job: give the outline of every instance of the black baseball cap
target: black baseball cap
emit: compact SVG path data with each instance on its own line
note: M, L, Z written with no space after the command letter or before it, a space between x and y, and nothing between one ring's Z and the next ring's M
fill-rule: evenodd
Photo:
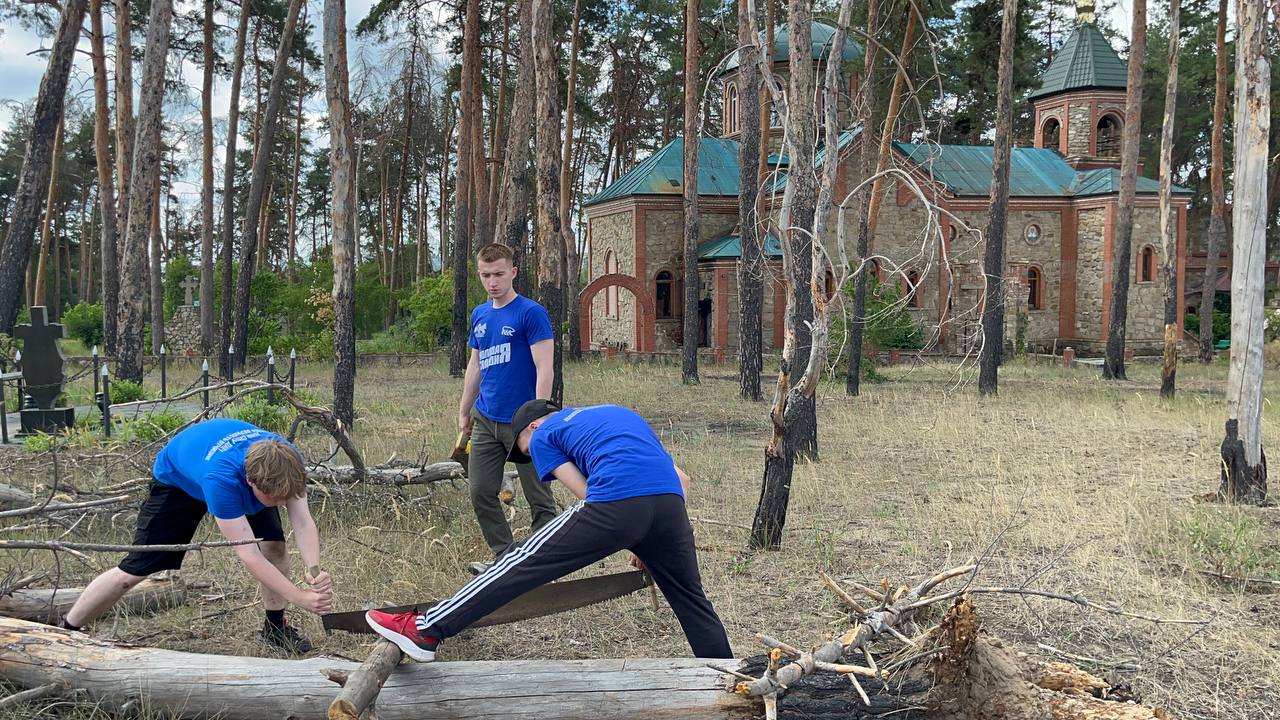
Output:
M508 461L518 464L532 463L532 458L520 450L518 444L518 437L529 424L541 418L556 412L562 409L549 400L541 399L535 399L526 402L514 413L511 424L513 434L517 437L508 456Z

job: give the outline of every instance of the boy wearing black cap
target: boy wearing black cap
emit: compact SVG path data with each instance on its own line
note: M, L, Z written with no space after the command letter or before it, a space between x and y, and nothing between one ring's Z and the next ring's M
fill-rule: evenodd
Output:
M633 552L632 564L648 570L674 610L695 656L713 658L733 657L725 630L702 589L693 539L684 501L689 477L677 467L650 426L634 411L615 405L560 409L545 399L525 402L514 415L511 428L519 431L509 460L532 463L543 482L557 479L582 501L514 547L450 598L421 613L388 614L373 609L365 615L371 627L411 657L424 663L433 660L439 643L523 593L627 548Z

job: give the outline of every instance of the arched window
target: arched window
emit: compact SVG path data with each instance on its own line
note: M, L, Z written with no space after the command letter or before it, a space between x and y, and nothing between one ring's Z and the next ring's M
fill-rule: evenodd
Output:
M1149 245L1143 247L1140 252L1139 259L1139 282L1149 283L1156 281L1157 270L1156 269L1156 254L1154 248Z
M737 88L735 83L727 83L725 86L725 106L724 127L726 135L740 130L739 96Z
M1032 266L1027 269L1027 307L1031 310L1039 310L1043 309L1044 296L1044 281L1042 272L1038 267Z
M915 270L909 270L906 275L906 286L904 289L904 296L907 307L914 308L923 308L923 303L920 289L921 276L919 272Z
M617 318L619 315L619 289L617 285L610 285L606 290L606 316L612 318ZM613 249L606 252L605 265L605 275L618 273L618 262Z
M1106 114L1098 121L1097 130L1097 155L1104 157L1114 157L1120 154L1121 131L1122 125L1118 117L1112 114Z
M1061 124L1057 118L1050 118L1042 125L1042 140L1041 147L1049 149L1058 150L1060 145Z
M669 271L664 270L657 273L655 277L655 287L656 317L660 319L672 318L673 274Z

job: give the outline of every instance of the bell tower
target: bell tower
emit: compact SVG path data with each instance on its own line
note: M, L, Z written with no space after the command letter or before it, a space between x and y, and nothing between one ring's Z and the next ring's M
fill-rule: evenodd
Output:
M1041 87L1030 95L1035 117L1035 146L1057 150L1078 170L1118 167L1120 163L1120 143L1127 83L1127 67L1096 26L1094 0L1077 0L1075 29L1054 56L1042 79Z

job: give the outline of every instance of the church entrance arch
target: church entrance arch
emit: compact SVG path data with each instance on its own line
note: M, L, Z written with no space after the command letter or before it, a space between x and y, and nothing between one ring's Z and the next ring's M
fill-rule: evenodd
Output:
M653 352L655 347L655 301L652 293L637 279L629 275L618 273L610 273L597 278L585 287L579 296L579 306L581 350L589 350L592 334L592 323L591 304L597 294L610 287L622 287L630 291L636 299L635 335L634 348L640 352Z

